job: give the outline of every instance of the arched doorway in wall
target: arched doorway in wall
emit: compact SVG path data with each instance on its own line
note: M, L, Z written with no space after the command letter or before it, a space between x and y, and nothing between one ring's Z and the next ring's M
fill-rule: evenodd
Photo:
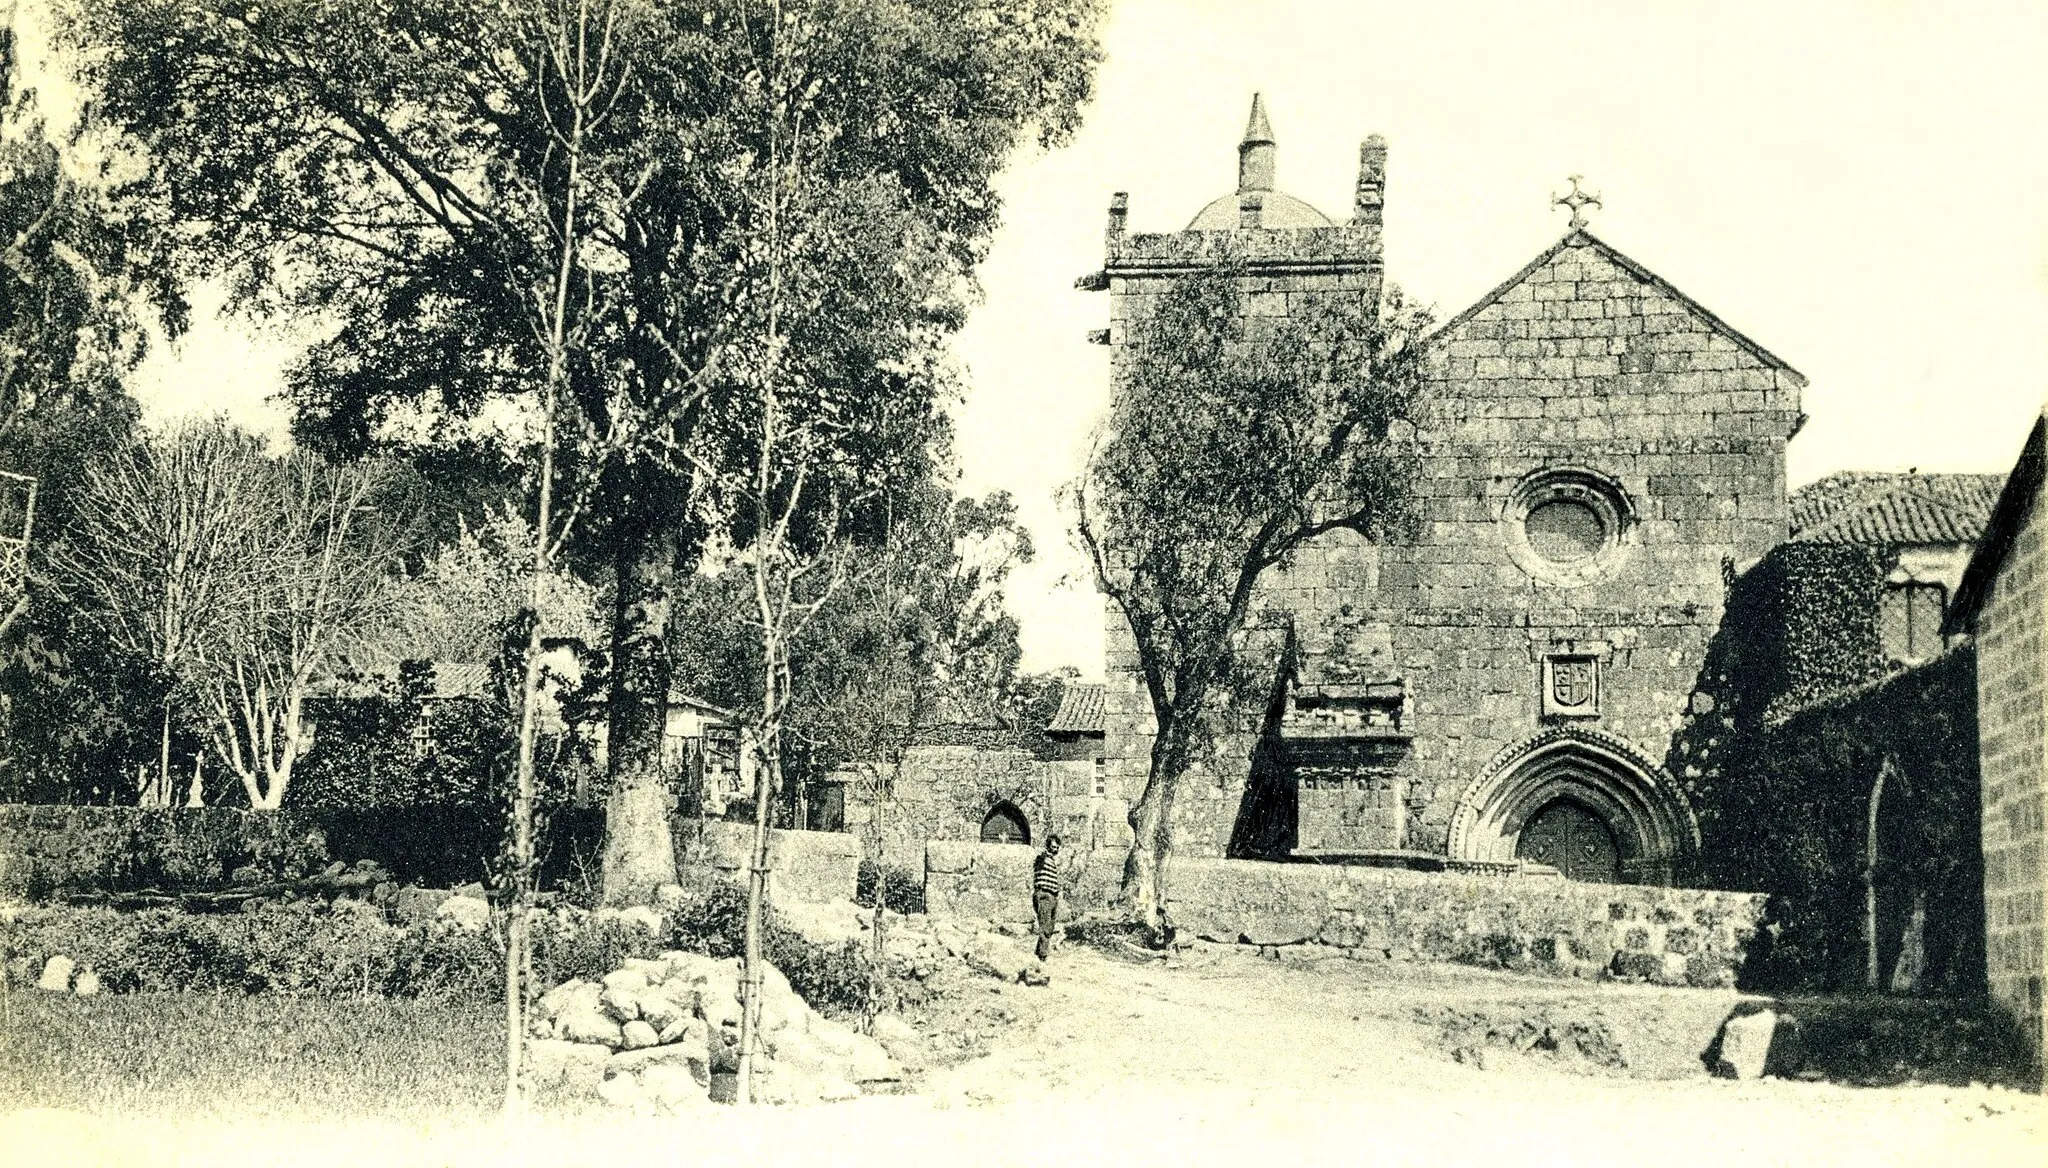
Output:
M1557 867L1568 879L1669 885L1688 879L1695 870L1699 847L1698 825L1687 802L1658 766L1623 739L1596 730L1556 727L1502 750L1460 798L1451 822L1449 855L1452 860L1495 862L1531 861Z
M995 804L983 819L980 830L981 842L1020 844L1031 843L1028 821L1012 803L1005 801Z

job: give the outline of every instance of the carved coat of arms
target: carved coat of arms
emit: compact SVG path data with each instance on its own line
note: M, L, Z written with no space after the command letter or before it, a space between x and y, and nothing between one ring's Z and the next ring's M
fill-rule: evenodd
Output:
M1570 717L1596 717L1599 713L1599 660L1589 656L1550 656L1545 658L1543 672L1543 711L1546 715Z

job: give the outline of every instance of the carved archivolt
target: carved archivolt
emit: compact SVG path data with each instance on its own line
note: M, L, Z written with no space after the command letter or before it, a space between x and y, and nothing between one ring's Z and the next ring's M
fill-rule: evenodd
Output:
M1626 740L1593 728L1552 727L1500 751L1458 798L1450 825L1449 858L1463 861L1514 862L1519 833L1533 816L1555 800L1569 797L1601 817L1613 832L1621 852L1623 877L1636 883L1669 884L1685 881L1695 869L1700 844L1698 824L1689 804L1661 768Z

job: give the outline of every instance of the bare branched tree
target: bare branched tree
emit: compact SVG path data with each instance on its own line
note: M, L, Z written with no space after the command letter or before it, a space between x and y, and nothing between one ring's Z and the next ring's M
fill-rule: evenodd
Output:
M296 764L309 744L304 713L311 688L354 648L368 645L396 615L399 584L397 569L408 538L404 517L378 514L378 500L391 483L387 471L374 462L337 466L308 453L297 453L241 471L221 487L242 493L226 503L258 520L236 556L231 578L242 579L243 600L222 612L208 636L197 639L185 677L207 714L207 736L214 750L240 779L254 809L280 808Z
M232 615L256 606L259 583L251 555L268 515L263 500L267 469L258 440L220 419L192 422L162 437L116 449L89 467L74 509L72 537L52 551L52 568L66 594L103 626L117 649L152 666L164 688L158 773L143 794L146 802L161 803L169 797L174 683L190 675L203 656L225 640Z

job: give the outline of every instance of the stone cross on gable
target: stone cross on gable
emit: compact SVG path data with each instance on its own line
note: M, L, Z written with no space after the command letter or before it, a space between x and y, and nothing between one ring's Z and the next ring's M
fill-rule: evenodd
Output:
M1602 207L1599 194L1582 192L1580 186L1583 176L1579 175L1568 176L1572 189L1567 195L1561 196L1553 195L1553 206L1566 206L1571 210L1570 229L1575 230L1583 228L1588 223L1583 211L1587 206Z

